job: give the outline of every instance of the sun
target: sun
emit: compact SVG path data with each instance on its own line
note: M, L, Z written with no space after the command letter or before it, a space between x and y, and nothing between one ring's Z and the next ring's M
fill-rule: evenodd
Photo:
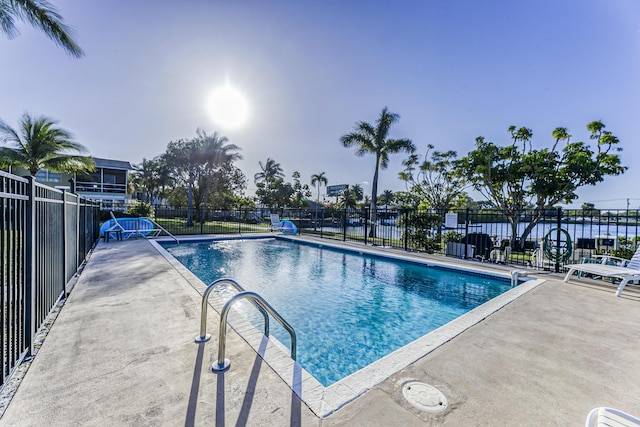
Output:
M249 110L247 102L243 94L232 87L228 84L216 89L211 93L208 102L208 108L212 118L218 125L228 128L236 128L241 126L245 123L248 116Z

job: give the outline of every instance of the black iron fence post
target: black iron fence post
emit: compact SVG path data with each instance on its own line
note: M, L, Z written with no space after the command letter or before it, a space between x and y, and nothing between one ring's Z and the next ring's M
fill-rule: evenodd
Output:
M67 299L67 290L68 266L68 245L67 241L68 237L67 235L68 231L67 222L67 211L66 207L67 197L67 191L63 189L62 200L62 240L63 262L63 290L62 299Z
M342 219L343 227L343 241L346 241L347 222L347 212L346 207L343 211Z
M81 252L86 248L87 237L86 239L86 229L85 232L85 238L83 242L85 248L80 248L80 238L79 240L80 232L80 214L81 210L80 201L81 201L80 197L76 197L76 221L75 223L77 243L75 258L75 267L76 272L80 264L80 258ZM83 260L85 254L83 254Z
M555 260L555 272L559 274L560 268L560 248L561 232L562 208L558 207L557 211L556 224L556 242L555 255L556 253Z
M466 208L465 213L465 235L466 237L469 233L469 208ZM465 244L463 248L463 259L467 259L467 244ZM477 254L473 253L473 257Z
M408 209L404 211L405 220L404 222L405 226L404 239L404 250L407 251L408 249L408 243L409 215L409 211Z
M30 358L34 353L34 343L36 311L36 251L35 238L36 216L35 179L31 175L28 179L28 205L26 218L25 243L25 309L25 321L24 330L25 336L26 358Z
M369 212L369 208L364 208L365 215L364 222L364 243L366 246L367 242L368 234Z

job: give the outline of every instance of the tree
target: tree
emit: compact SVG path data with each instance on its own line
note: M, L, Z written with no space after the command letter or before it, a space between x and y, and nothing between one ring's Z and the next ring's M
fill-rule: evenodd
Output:
M44 32L47 37L48 37L65 50L70 55L77 58L84 56L84 53L74 40L73 35L73 30L63 23L63 19L54 6L44 0L0 0L0 29L10 40L20 34L15 24L16 20L25 21Z
M349 191L353 194L354 199L358 202L359 202L363 200L364 194L363 187L359 184L353 184L355 185L349 187Z
M379 196L379 201L384 205L391 205L394 201L394 195L393 191L389 190L384 190Z
M411 192L396 192L394 195L395 199L395 203L400 207L405 209L409 209L419 207L422 198L415 193Z
M72 174L78 172L90 172L95 170L95 163L92 158L72 153L74 152L81 153L86 152L86 148L73 140L71 133L61 128L56 126L58 122L44 116L32 117L29 113L25 113L21 116L19 133L0 119L0 141L14 145L0 148L0 163L13 166L21 166L28 170L31 176L35 176L39 170L45 168L54 172L64 172Z
M131 181L136 191L142 192L142 201L149 204L158 203L165 195L165 189L171 184L171 178L168 173L168 168L163 156L158 156L153 159L148 160L144 157L142 163L135 165Z
M434 146L429 144L423 160L420 164L417 154L412 154L403 163L405 170L399 174L400 179L407 183L409 191L417 195L426 202L426 206L434 210L441 215L445 213L456 204L456 200L466 195L465 191L466 183L464 177L456 175L455 162L458 154L454 151L441 152L433 150Z
M187 226L193 226L193 208L205 207L215 177L224 175L222 169L230 167L229 163L242 158L239 147L233 144L227 144L228 138L216 134L207 135L205 131L199 128L196 131L196 137L190 140L181 140L169 142L165 156L167 163L171 168L171 176L179 183L187 186Z
M284 182L284 173L280 164L271 158L267 158L264 164L260 161L258 161L261 171L254 175L254 182L257 188L256 193L256 197L258 201L268 207L284 207L288 205L292 196L295 192L292 185Z
M292 196L296 193L291 183L285 183L283 178L279 177L269 181L256 183L257 189L255 193L258 201L269 208L282 208L290 205Z
M261 172L256 173L254 176L254 183L262 182L266 184L274 181L279 178L284 178L284 174L281 165L271 158L267 158L266 162L264 164L260 161L258 162L261 169Z
M293 181L292 187L294 191L292 195L290 200L289 205L294 208L304 208L309 206L308 198L312 196L312 194L307 184L302 184L300 180L301 175L298 171L294 171L292 175Z
M532 133L528 128L515 129L512 125L508 130L511 134L513 142L510 146L501 147L480 137L476 138L476 148L455 164L460 175L465 178L497 208L502 210L511 225L511 243L513 247L524 247L524 242L531 231L544 216L545 211L562 202L569 203L577 199L576 191L583 186L596 184L603 181L606 176L622 174L626 169L621 163L617 152L621 151L618 138L604 130L605 126L600 120L588 123L589 138L596 143L595 151L583 142L570 142L571 137L566 128L556 128L552 133L554 143L551 149L534 150L531 143ZM518 225L528 205L534 206L535 211L516 245ZM517 146L518 140L523 142L522 151ZM560 150L559 143L565 141L564 147Z
M316 201L319 205L319 198L320 188L323 184L325 187L328 183L328 180L325 175L324 171L317 174L313 174L311 177L311 185L317 187L317 199Z
M337 203L337 207L347 209L353 209L357 207L356 193L350 187L340 192L338 196Z
M370 215L371 226L370 233L370 237L375 237L375 229L378 185L379 169L387 169L389 161L389 154L403 152L414 153L415 147L411 140L407 139L392 139L388 137L391 126L399 120L399 114L391 113L385 106L376 122L375 126L362 121L356 123L353 132L343 135L340 140L344 147L356 147L355 154L360 157L366 154L375 154L375 165L371 196L372 204Z

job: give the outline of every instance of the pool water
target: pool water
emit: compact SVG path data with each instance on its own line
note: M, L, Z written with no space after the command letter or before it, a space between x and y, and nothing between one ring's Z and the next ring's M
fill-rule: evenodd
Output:
M166 250L206 284L223 277L234 279L246 289L259 293L295 329L297 337L297 361L324 386L328 386L447 323L511 288L508 279L469 274L462 271L428 266L365 254L271 238L266 239L240 239L166 246ZM242 301L234 306L261 331L264 319L250 303ZM288 348L290 341L289 334L276 322L271 322L271 334ZM237 292L222 285L217 292L226 300Z

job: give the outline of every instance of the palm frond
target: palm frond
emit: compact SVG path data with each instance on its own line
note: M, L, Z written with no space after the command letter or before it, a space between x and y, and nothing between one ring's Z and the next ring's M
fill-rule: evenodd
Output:
M11 6L8 1L0 1L0 28L10 40L20 34L15 25L14 15L15 15Z
M73 39L74 33L73 29L63 23L63 19L54 6L44 0L8 0L0 2L0 4L4 5L8 4L9 9L16 16L26 21L35 27L41 29L45 34L48 37L71 55L77 58L84 56L84 52ZM3 30L7 24L10 31L14 27L12 20L6 22L2 21ZM2 17L2 12L0 9L0 21Z

